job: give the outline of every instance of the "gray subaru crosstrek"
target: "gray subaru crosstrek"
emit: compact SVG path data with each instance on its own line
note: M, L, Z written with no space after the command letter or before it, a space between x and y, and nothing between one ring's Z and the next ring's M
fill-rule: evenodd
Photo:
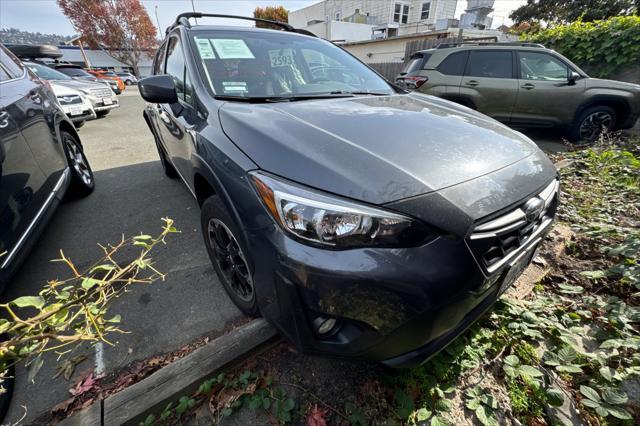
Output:
M301 33L287 24L269 22L285 31L258 28L191 25L188 18L218 15L188 13L180 15L156 53L152 76L139 81L139 90L147 103L143 115L155 139L165 174L182 179L200 205L203 239L219 280L235 304L247 314L265 316L299 351L365 358L396 366L416 365L437 352L474 322L511 285L529 263L537 247L551 227L558 200L558 175L552 163L531 140L486 116L451 102L395 88L351 55L328 41Z
M410 58L404 69L396 78L396 84L408 89L413 89L460 103L516 128L553 127L564 129L569 139L575 142L595 140L603 130L608 131L633 127L640 115L640 85L618 81L592 78L562 55L539 44L525 43L462 43L458 44L442 44L438 48L415 52Z

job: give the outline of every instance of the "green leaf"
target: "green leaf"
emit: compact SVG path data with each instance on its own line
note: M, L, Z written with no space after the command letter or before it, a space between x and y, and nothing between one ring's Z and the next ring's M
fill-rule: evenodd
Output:
M479 422L486 426L498 426L497 420L493 414L487 411L484 406L480 405L475 411L476 416Z
M90 273L98 272L99 271L103 271L108 272L116 269L116 267L110 264L103 264L95 267L90 270Z
M471 399L466 402L466 407L471 410L476 410L481 404L480 400L475 398L473 399Z
M23 296L15 299L10 303L18 307L33 307L39 310L44 306L45 302L44 298L37 296Z
M440 399L436 402L435 407L437 411L449 412L452 408L452 404L449 400L445 399Z
M97 285L100 285L103 281L92 278L85 278L82 282L81 287L86 290L90 290L92 288Z
M121 316L120 314L116 314L115 316L108 320L107 321L107 322L112 323L120 323L121 321Z
M0 319L0 334L5 332L6 331L10 328L12 324L7 320L3 318L4 319Z
M611 339L604 341L600 346L601 349L605 349L618 348L622 345L622 341L619 339Z
M626 393L622 392L612 389L606 389L602 391L602 398L608 403L614 405L620 405L628 403L628 397Z
M283 406L283 409L286 411L292 411L295 407L295 402L292 398L288 398L285 402Z
M153 237L149 235L142 234L142 235L135 236L134 235L133 240L140 241L149 240L153 239Z
M601 405L599 402L591 400L587 398L585 398L580 402L584 405L588 407L595 408L600 407Z
M580 366L572 365L562 365L556 367L556 371L563 372L575 374L580 373L582 372L582 368Z
M264 410L269 410L269 409L271 405L271 399L267 397L263 399L262 404Z
M431 416L432 412L426 408L421 408L415 412L415 417L416 421L421 422L428 420Z
M598 393L594 389L590 387L585 385L581 385L579 389L580 389L580 393L586 397L587 398L592 400L598 402L602 401Z
M614 381L614 376L616 372L614 369L606 366L599 368L599 372L602 377L606 380L610 382Z
M607 406L606 409L612 416L622 420L631 420L632 418L631 414L627 411L621 407Z
M507 365L514 367L518 366L520 363L520 362L519 358L515 355L510 355L506 357L505 356L504 363Z
M432 418L430 424L432 426L449 426L450 424L448 421L438 416L436 416Z
M538 377L543 376L543 373L535 367L527 365L523 365L518 368L519 373L523 378L527 378Z
M562 406L564 402L564 393L560 390L556 388L552 387L546 390L545 393L547 402L552 406L557 407Z
M572 363L578 356L578 352L577 354L576 350L569 346L566 346L559 350L557 354L559 359L566 363Z

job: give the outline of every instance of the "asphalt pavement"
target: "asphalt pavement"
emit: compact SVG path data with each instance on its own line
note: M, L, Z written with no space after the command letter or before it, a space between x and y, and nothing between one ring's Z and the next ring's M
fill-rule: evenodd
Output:
M16 386L9 413L4 422L15 422L27 412L25 423L47 412L54 406L70 397L68 390L79 375L91 370L106 374L119 370L136 361L175 350L205 335L219 334L231 323L243 317L229 299L211 267L200 232L198 205L182 182L164 177L152 137L142 117L144 102L137 93L137 87L132 87L119 97L122 106L103 118L86 123L79 133L95 175L96 189L88 198L65 202L61 205L21 269L10 283L2 299L6 301L22 295L36 295L49 279L65 279L71 275L64 265L49 261L58 257L60 249L80 268L90 266L101 257L101 249L96 245L117 242L122 234L129 236L141 233L156 234L161 230L161 217L171 217L181 233L172 236L165 247L161 247L153 256L157 268L167 274L166 281L134 289L114 302L111 312L122 315L121 327L130 333L113 335L115 346L100 344L85 351L88 358L77 367L75 376L68 382L60 377L54 379L56 362L54 355L48 356L34 383L27 383L25 370L21 366L16 375Z

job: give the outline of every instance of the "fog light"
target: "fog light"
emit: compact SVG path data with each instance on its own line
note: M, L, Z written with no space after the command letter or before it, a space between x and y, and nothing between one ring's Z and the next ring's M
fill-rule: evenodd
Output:
M330 318L328 319L321 319L321 321L317 327L317 333L321 335L325 335L331 332L334 328L337 322L335 318Z

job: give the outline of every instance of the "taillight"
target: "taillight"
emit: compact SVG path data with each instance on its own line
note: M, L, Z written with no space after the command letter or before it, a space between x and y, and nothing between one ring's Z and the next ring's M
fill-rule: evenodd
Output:
M404 77L404 81L406 85L410 88L417 88L421 87L424 83L428 81L428 77L424 76L410 76L408 77Z

